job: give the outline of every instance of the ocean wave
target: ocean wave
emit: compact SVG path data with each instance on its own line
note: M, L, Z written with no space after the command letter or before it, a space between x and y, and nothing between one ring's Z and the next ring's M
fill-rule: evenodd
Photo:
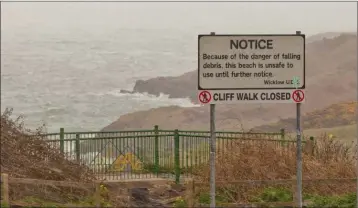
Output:
M162 93L158 96L146 93L124 93L119 90L113 90L108 92L102 93L98 93L94 95L99 96L107 96L124 97L127 99L129 99L147 102L159 102L163 103L163 106L172 105L177 105L181 107L198 107L201 105L195 104L188 98L169 98L170 95Z
M49 116L60 115L67 113L68 113L66 107L48 107L43 110L45 110L44 113Z

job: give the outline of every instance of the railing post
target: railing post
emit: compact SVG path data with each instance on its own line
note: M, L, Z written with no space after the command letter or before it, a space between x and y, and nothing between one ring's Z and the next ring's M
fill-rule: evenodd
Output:
M280 130L281 144L282 146L286 145L285 138L285 129L283 128L281 129Z
M157 175L158 177L159 171L159 129L158 125L155 125L154 127L155 139L154 156L155 168L155 172Z
M281 130L280 128L280 133L282 141L283 140L285 140L285 130L283 127Z
M60 151L63 155L64 151L64 128L60 128Z
M8 178L8 174L2 173L1 176L1 191L2 199L2 203L7 206L10 206L9 199L9 189Z
M75 145L76 153L76 160L79 164L80 160L80 134L76 134L76 141Z
M179 149L180 143L179 138L180 140L179 133L178 129L175 129L174 134L174 142L175 146L174 150L175 168L175 181L178 185L179 184L180 178L180 154Z

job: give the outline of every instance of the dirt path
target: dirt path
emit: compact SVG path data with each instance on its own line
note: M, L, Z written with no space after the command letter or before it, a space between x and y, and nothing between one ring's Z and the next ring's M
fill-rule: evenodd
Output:
M159 174L161 175L152 174L116 173L116 174L97 175L98 179L105 180L106 187L112 192L121 195L129 195L131 199L130 202L132 207L172 207L173 200L179 196L184 196L184 190L182 185L177 185L173 183L175 180L175 175L169 174ZM181 181L186 180L183 177Z

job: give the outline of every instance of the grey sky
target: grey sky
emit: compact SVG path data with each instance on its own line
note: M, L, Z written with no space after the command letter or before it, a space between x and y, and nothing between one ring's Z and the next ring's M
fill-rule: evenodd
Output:
M27 31L29 34L33 32L55 32L73 29L77 30L102 32L120 29L169 29L181 31L187 33L206 33L213 31L220 33L288 33L299 30L308 35L324 32L339 31L356 31L357 23L357 3L318 3L306 2L294 3L289 3L2 3L2 27L5 37L14 33Z

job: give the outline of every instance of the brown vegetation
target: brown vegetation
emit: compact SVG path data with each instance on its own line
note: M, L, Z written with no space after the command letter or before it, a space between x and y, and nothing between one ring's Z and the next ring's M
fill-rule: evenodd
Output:
M66 155L60 152L60 148L52 143L46 142L41 128L34 131L29 130L24 127L22 117L20 117L15 120L11 119L12 110L6 109L1 116L1 173L6 173L9 177L9 197L10 205L15 205L19 207L91 207L95 206L116 207L164 207L160 202L161 198L156 200L157 195L152 196L154 199L149 198L149 193L142 193L140 188L132 187L130 192L127 191L128 187L114 183L112 184L97 180L94 173L87 166L76 161L67 159ZM170 189L163 189L169 193Z
M292 179L296 174L296 152L294 142L288 141L284 143L262 139L258 140L239 140L231 142L226 146L220 146L217 152L216 164L216 180L227 183L223 188L218 188L218 192L224 192L227 197L236 202L247 202L263 190L263 186L257 187L241 185L232 186L231 181L246 180L265 180ZM88 183L94 182L95 177L87 167L74 161L67 160L64 155L60 153L59 148L51 146L41 137L41 128L34 132L25 129L21 122L21 118L14 121L11 118L11 111L7 110L1 116L1 171L7 173L12 177L21 178L43 179L61 181L68 181ZM305 151L303 155L303 179L352 178L356 177L355 168L355 156L357 148L323 136L317 139L313 151ZM88 190L88 186L74 188L54 186L38 186L38 184L18 185L10 186L10 201L18 200L28 196L63 204L70 204L74 202L79 202L93 193L93 190ZM355 192L356 183L341 183L320 184L304 183L304 193L328 195ZM105 195L105 200L113 206L120 206L126 205L130 203L119 196L119 192L109 190L109 193ZM195 170L195 181L209 183L209 167L207 164ZM350 105L346 105L348 114L355 110ZM202 191L206 192L208 187L201 187ZM150 205L150 201L144 205ZM117 190L118 187L111 187Z
M75 188L56 186L54 185L46 186L38 184L14 184L10 186L10 202L22 201L31 198L29 204L35 206L39 206L35 201L44 201L63 204L81 203L85 200L91 200L94 190L88 187L88 183L94 182L95 176L87 166L66 159L64 154L60 152L59 148L51 145L42 138L41 133L41 127L35 131L27 130L24 126L21 117L15 120L11 119L12 110L6 109L1 116L1 172L8 174L10 178L23 178L47 180L60 181L69 181L83 183L83 187L79 186Z
M296 151L294 143L288 144L280 144L262 140L260 141L252 141L244 142L238 141L233 145L228 146L225 151L218 151L216 161L216 180L221 181L227 184L220 190L232 201L243 203L247 202L253 197L263 190L264 186L253 186L249 187L244 185L230 185L230 182L244 180L268 180L291 179L295 177L296 173ZM310 152L303 153L303 179L325 179L352 178L356 178L355 167L355 159L352 153L358 149L323 136L317 139L314 150L314 153ZM319 184L319 183L303 183L304 193L328 195L337 194L342 194L355 192L356 188L356 184L351 182L347 183L339 183L332 181L332 183ZM210 166L201 167L197 172L195 181L208 182L210 177ZM208 187L203 187L202 190L208 190Z
M344 103L340 103L331 105L326 108L313 111L305 114L302 119L302 125L303 129L329 128L346 125L351 125L357 123L356 117L358 102L346 102ZM296 118L290 118L288 119L281 119L279 122L272 124L260 126L253 129L256 132L274 132L284 128L288 131L294 131L296 126Z
M11 110L6 110L1 116L1 171L8 173L10 177L39 179L50 180L73 181L81 181L86 182L94 180L94 176L86 166L78 164L74 161L67 160L57 147L51 146L49 142L44 141L41 135L41 128L33 132L24 128L21 117L14 121L10 118L11 114ZM79 170L82 174L78 174Z

